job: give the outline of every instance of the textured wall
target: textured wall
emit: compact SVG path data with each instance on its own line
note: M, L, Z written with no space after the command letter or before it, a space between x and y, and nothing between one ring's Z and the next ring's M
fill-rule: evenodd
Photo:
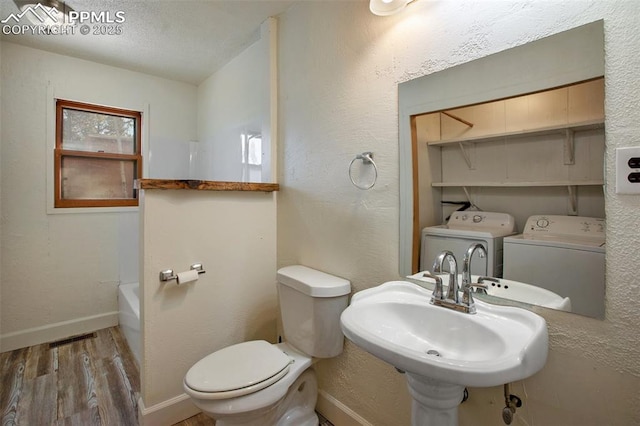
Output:
M640 232L639 197L615 195L614 147L640 145L638 97L640 84L635 77L640 61L635 54L640 15L635 1L451 1L416 1L398 16L382 18L370 15L366 2L298 2L280 18L280 109L281 133L278 220L278 265L300 263L351 279L355 292L398 277L398 210L397 83L436 71L600 19L604 19L606 51L606 121L605 188L607 224L607 318L601 321L556 312L540 311L549 323L550 353L547 366L538 374L514 387L525 403L515 424L542 425L633 424L640 420L636 388L640 383L640 316L634 302L640 295L636 275L640 254L636 249ZM403 375L347 342L343 356L319 363L320 387L377 426L410 424L410 402ZM460 425L501 425L502 388L471 389L471 400L461 407ZM350 184L346 169L356 153L373 150L380 174L376 187L365 193Z

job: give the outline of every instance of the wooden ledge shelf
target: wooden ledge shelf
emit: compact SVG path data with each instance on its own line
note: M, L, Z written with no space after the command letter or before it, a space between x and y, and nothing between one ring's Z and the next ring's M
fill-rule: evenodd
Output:
M275 183L261 183L239 182L212 181L200 180L185 180L163 179L141 179L136 181L135 188L147 190L150 189L193 190L216 191L241 191L264 192L273 192L279 190L279 184Z

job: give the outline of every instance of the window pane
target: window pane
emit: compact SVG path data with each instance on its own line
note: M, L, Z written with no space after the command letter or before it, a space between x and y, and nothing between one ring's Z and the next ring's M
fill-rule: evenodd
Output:
M76 110L64 108L62 112L63 116L62 130L62 149L69 150L97 152L131 154L136 153L135 141L135 119L133 118Z
M248 163L252 165L262 165L262 147L261 149L262 141L261 136L256 136L249 139L249 148Z
M241 138L242 164L261 165L262 163L262 139L260 134L249 134L241 133Z
M129 160L118 160L97 158L71 157L62 157L61 177L62 181L62 199L130 199L134 198L135 161Z

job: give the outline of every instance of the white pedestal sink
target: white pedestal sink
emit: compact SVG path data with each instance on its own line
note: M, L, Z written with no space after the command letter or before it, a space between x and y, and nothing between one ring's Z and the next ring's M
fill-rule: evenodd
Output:
M430 304L431 292L417 285L404 281L393 281L356 293L353 297L350 305L341 316L342 329L346 337L365 350L405 372L412 399L412 426L457 426L457 407L461 401L465 386L486 387L501 385L529 377L541 369L545 364L548 350L548 338L545 320L534 313L518 308L492 305L476 300L476 314L464 313Z

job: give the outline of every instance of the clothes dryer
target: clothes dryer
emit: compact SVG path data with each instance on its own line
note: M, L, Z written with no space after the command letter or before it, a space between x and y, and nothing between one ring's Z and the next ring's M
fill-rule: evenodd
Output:
M446 225L433 226L424 228L422 232L420 271L431 271L433 267L433 262L442 251L449 250L453 252L458 262L458 270L462 273L462 261L469 246L473 243L481 243L487 252L486 260L476 254L472 260L471 269L474 275L502 277L503 249L503 238L516 233L514 217L507 213L475 211L456 211L451 216Z
M573 312L597 318L604 318L605 266L605 220L597 218L572 216L536 215L529 218L521 235L504 238L504 278L540 286L561 296L570 298Z

